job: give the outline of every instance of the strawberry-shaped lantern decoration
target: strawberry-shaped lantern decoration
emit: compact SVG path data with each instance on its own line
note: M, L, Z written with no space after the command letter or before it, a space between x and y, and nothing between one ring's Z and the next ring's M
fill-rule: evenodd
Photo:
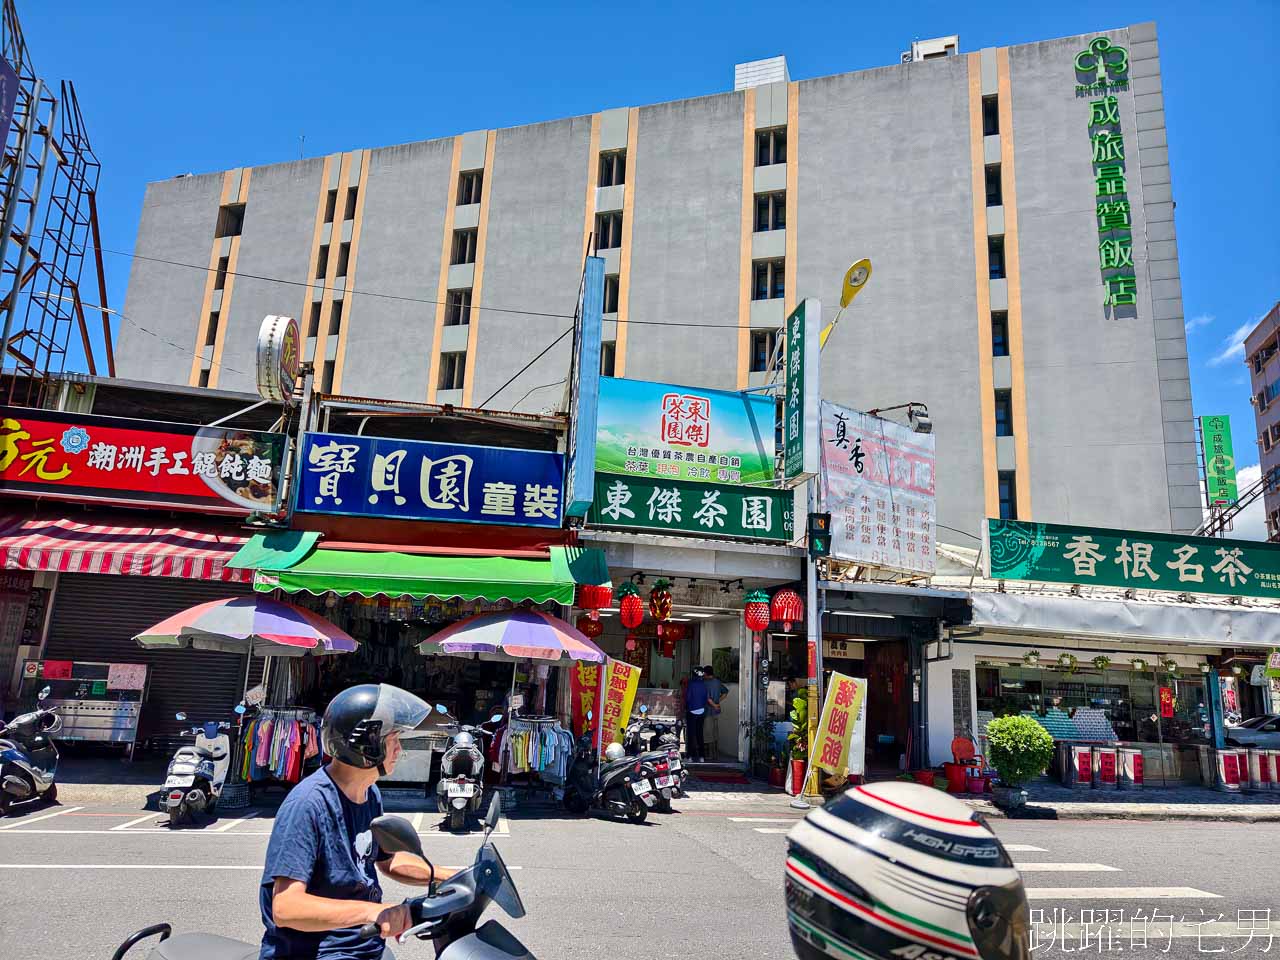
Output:
M609 606L613 598L611 588L606 585L583 584L578 586L575 604L579 609L587 610L591 620L599 620L599 610Z
M620 619L623 626L629 630L639 626L644 616L644 608L638 590L632 582L628 581L621 585L617 594L620 610Z
M753 632L760 632L766 630L771 623L769 595L761 590L756 590L746 594L743 615L746 626Z
M589 639L593 640L602 635L604 628L602 623L597 619L593 619L588 616L582 616L577 619L576 624L577 629L585 636Z
M660 578L656 582L649 595L649 611L653 618L658 621L657 630L658 635L662 636L664 632L664 621L669 620L672 610L672 596L670 590L670 584L668 580Z
M625 644L625 649L629 652L634 651L637 646L637 641L635 635L629 632Z
M803 620L804 614L804 607L802 599L796 591L790 588L785 588L776 592L772 597L770 614L772 620L782 622L784 631L790 631L794 623Z

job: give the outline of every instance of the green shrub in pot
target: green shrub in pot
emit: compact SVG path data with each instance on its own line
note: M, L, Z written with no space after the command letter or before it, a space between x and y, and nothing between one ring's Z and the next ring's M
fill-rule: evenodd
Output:
M1017 788L1044 772L1052 761L1054 754L1054 740L1046 729L1033 718L1022 716L1007 716L994 719L987 725L987 760L995 769L1003 785Z

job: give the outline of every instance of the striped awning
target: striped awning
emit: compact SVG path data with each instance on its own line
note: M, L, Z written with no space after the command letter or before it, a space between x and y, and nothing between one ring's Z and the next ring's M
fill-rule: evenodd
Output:
M249 537L197 522L181 525L123 524L120 516L78 519L54 518L24 518L0 515L0 554L5 569L77 573L167 577L232 582L250 582L251 571L226 567L227 563Z

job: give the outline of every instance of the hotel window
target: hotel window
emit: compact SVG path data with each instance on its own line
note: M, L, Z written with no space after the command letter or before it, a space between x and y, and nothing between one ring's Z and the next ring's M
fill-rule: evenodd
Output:
M328 330L328 336L336 336L340 334L341 328L343 308L343 301L339 300L332 300L331 305L330 316Z
M441 355L438 386L439 390L461 390L463 386L465 371L466 353L462 352L446 353Z
M311 305L306 337L313 338L318 335L322 305L321 301L313 301Z
M215 279L215 290L220 290L224 289L228 270L229 261L229 257L220 257L218 264Z
M324 219L324 223L332 223L335 217L337 196L338 190L332 189L327 192Z
M599 213L596 217L596 250L621 248L623 214L620 212Z
M774 192L776 193L758 194L755 198L755 232L761 232L781 229L785 229L785 192Z
M346 277L348 272L350 253L350 245L347 241L340 244L336 268L336 277Z
M616 343L613 341L607 341L602 344L601 361L601 376L615 376L616 348Z
M999 164L985 166L986 205L989 207L1002 206L1002 199L1001 168Z
M1010 471L998 473L999 511L999 519L1017 519L1016 490L1015 472Z
M756 166L766 166L786 162L786 126L757 131L756 136Z
M989 279L1002 279L1006 278L1004 251L1004 236L994 236L988 238Z
M468 205L480 202L483 178L483 170L462 171L459 175L459 183L457 201L457 205Z
M203 368L200 372L198 382L198 386L204 388L208 387L211 372L210 368Z
M232 236L240 236L242 232L245 208L245 204L230 204L220 206L215 231L215 238L220 238Z
M1001 437L1013 436L1012 411L1011 394L1007 391L995 391L995 428L996 436Z
M215 346L217 335L220 322L220 313L215 311L210 313L207 326L205 342L205 346Z
M1004 356L1009 356L1008 331L1008 320L1006 312L993 312L991 316L992 348L992 355L997 357Z
M764 372L768 370L768 363L777 343L777 330L758 330L751 333L750 372Z
M982 97L982 120L984 137L1000 133L999 122L998 99L995 95Z
M326 394L332 392L335 368L335 363L331 360L326 360L322 366L320 392Z
M626 150L602 152L599 159L599 166L598 187L607 187L625 184L626 160Z
M320 246L318 251L315 278L321 280L325 279L327 271L329 250L329 246L326 244Z
M345 205L344 220L353 220L356 212L358 196L358 186L350 186L347 191Z
M782 299L785 294L785 264L783 259L754 261L753 268L752 300Z
M451 264L456 265L474 263L476 257L477 233L476 229L455 230L453 237Z
M604 279L603 302L603 314L614 314L618 312L619 301L620 279L619 275L607 275Z
M447 293L445 319L445 326L465 325L469 324L472 302L472 288L449 290Z

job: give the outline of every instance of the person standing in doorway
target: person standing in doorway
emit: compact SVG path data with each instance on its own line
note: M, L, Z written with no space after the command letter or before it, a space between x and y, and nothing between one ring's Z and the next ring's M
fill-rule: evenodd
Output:
M686 751L689 762L702 763L705 755L704 725L708 709L710 705L707 694L707 690L700 667L694 667L691 679L686 688Z
M704 728L704 746L709 745L705 751L705 758L714 760L718 752L719 736L719 720L722 710L722 703L728 692L728 687L717 678L712 665L704 665L702 669L703 679L707 692L708 705L707 722Z

